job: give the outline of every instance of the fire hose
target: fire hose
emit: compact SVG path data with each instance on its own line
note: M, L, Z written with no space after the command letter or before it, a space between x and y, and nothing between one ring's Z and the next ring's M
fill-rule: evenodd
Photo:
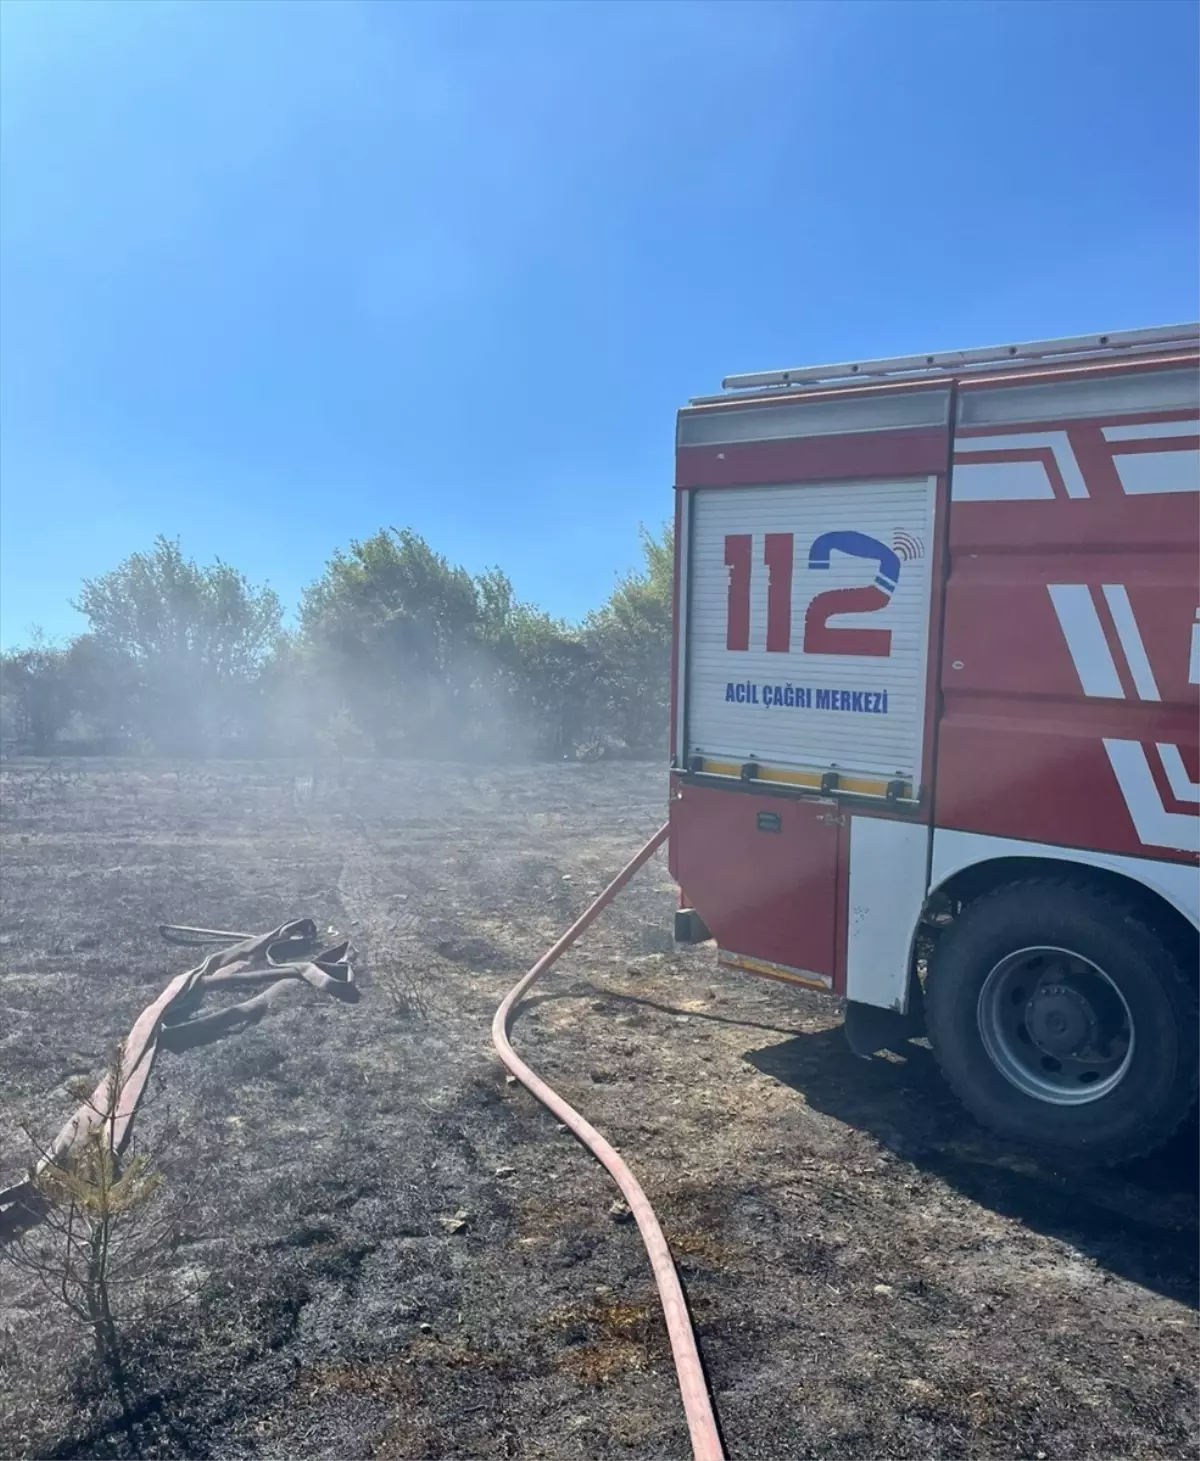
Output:
M319 954L315 924L302 919L260 937L167 925L160 931L172 941L191 944L237 941L173 980L137 1020L123 1049L125 1066L112 1110L105 1105L108 1077L62 1129L38 1168L66 1161L101 1121L107 1127L106 1146L118 1153L126 1142L159 1048L182 1049L212 1041L258 1020L294 980L354 1003L358 995L343 944ZM497 1051L509 1071L585 1145L615 1179L637 1224L650 1261L663 1310L695 1461L726 1461L684 1296L664 1233L640 1183L612 1145L517 1056L508 1039L508 1026L517 1005L532 984L559 959L664 843L670 828L664 824L508 994L493 1017L492 1035ZM39 1220L36 1181L30 1179L0 1193L0 1242ZM270 983L257 997L207 1015L196 1015L192 1006L207 986Z
M516 984L497 1009L492 1026L493 1042L506 1068L586 1146L616 1181L638 1226L652 1268L665 1319L695 1461L724 1461L725 1455L679 1278L664 1234L644 1190L624 1160L603 1135L538 1076L513 1050L508 1037L508 1027L516 1006L528 990L582 934L667 839L670 825L663 825L557 941Z
M158 931L168 942L194 947L226 943L191 969L172 978L160 995L139 1014L112 1067L41 1155L33 1175L0 1192L0 1247L45 1217L46 1206L37 1181L50 1169L67 1170L97 1136L115 1159L123 1153L159 1053L164 1049L177 1052L204 1045L256 1023L289 991L302 983L351 1005L359 1000L346 941L322 951L317 926L312 919L299 919L262 935L162 924ZM256 996L203 1015L195 1011L207 991L266 985Z

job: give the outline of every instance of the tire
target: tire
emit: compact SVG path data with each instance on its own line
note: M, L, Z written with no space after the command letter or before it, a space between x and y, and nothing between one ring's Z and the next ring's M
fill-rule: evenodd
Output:
M925 986L927 1033L946 1080L967 1110L985 1126L1008 1139L1105 1166L1144 1155L1169 1140L1196 1103L1198 1065L1197 990L1184 962L1125 899L1079 882L1039 880L1003 885L968 905L939 938Z

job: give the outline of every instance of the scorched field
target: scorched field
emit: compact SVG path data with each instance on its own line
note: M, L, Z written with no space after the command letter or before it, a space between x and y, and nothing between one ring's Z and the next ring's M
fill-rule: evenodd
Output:
M0 1450L4 1455L393 1458L686 1458L689 1446L643 1247L605 1174L502 1069L489 1046L489 1019L505 991L664 818L665 776L661 766L607 763L494 769L356 762L342 766L8 762L3 773L3 863L0 935L0 1187L20 1174L33 1135L48 1138L72 1109L71 1079L96 1075L139 1011L195 957L158 939L161 921L257 932L304 915L353 938L364 997L352 1008L303 993L247 1032L159 1061L139 1138L153 1136L172 1235L151 1315L127 1314L132 1430L86 1373L88 1343L18 1269L0 1267ZM844 1047L832 1001L718 971L711 947L677 952L670 941L674 891L660 857L531 997L513 1028L517 1050L622 1149L655 1202L681 1271L731 1458L802 1458L1167 1458L1195 1445L1196 1132L1153 1161L1102 1176L1056 1171L991 1140L960 1114L919 1045L905 1061L857 1062Z

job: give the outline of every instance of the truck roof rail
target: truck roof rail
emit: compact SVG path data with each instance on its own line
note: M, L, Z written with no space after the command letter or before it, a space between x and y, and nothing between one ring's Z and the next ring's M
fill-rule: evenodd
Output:
M1195 345L1200 339L1200 324L1182 324L1092 335L1066 337L1019 344L948 351L726 376L721 384L725 392L847 383L859 379L921 379L973 371L1083 357L1102 357L1140 352L1172 345Z

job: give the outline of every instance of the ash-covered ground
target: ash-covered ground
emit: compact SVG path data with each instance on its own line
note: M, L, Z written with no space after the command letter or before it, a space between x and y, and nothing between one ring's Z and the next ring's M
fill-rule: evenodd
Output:
M101 1071L111 1045L189 956L156 938L159 921L259 931L301 915L350 935L361 954L362 1003L351 1009L305 995L249 1032L159 1063L143 1139L174 1130L156 1158L181 1240L166 1257L153 1317L128 1316L134 1435L86 1374L87 1344L17 1270L0 1268L0 1454L376 1458L686 1458L689 1449L663 1329L637 1229L609 1211L616 1194L606 1175L501 1068L489 1045L489 1019L505 991L664 818L666 784L660 765L600 764L488 769L360 762L334 770L289 764L9 763L4 770L0 926L0 1186L29 1158L21 1123L48 1137L73 1106L65 1082ZM731 1458L1176 1458L1196 1447L1197 1188L1194 1128L1160 1157L1116 1174L1057 1172L983 1134L959 1111L921 1047L905 1062L857 1062L844 1046L831 1001L719 971L711 948L675 952L670 934L675 893L660 857L531 997L513 1030L518 1050L622 1149L656 1204L682 1272Z

